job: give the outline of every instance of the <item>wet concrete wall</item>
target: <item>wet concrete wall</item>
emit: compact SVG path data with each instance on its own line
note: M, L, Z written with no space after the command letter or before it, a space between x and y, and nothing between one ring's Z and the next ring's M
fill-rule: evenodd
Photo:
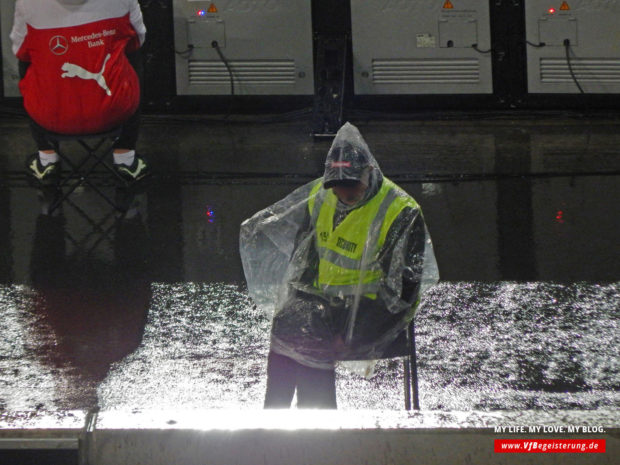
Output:
M408 465L413 464L612 464L620 451L619 429L607 425L614 422L613 418L597 412L574 413L570 411L544 412L428 412L420 413L364 411L355 412L223 410L159 411L104 411L89 417L75 411L70 418L53 415L36 414L26 418L0 418L0 457L7 457L6 448L48 447L47 451L74 449L81 465L168 465L172 463L186 465L211 465L302 464L327 464L331 465L376 464ZM552 439L597 439L605 442L605 453L545 454L525 454L495 453L495 440L507 438L531 440ZM513 434L496 432L496 427L540 427L541 431L566 430L571 425L588 426L597 433L586 434L548 433Z
M516 280L573 281L615 281L620 274L614 230L618 227L612 199L618 196L614 173L620 173L620 142L616 123L608 121L527 121L363 122L359 125L385 173L411 193L422 206L435 244L443 279L470 281ZM145 202L152 244L160 260L154 267L160 281L242 282L236 241L240 221L321 173L329 142L313 141L304 122L273 125L208 125L193 121L158 119L145 123L139 149L151 158L160 176ZM26 126L14 120L0 137L12 155L4 157L10 189L3 195L7 217L5 270L13 282L29 282L27 268L34 217L39 208L35 192L17 177L23 165L21 154L34 150ZM82 207L95 213L102 208L86 200L90 193L84 192ZM88 226L68 219L68 224L83 230ZM205 216L209 207L214 210L215 218ZM608 195L598 195L602 188Z
M564 454L562 458L548 454L495 454L492 449L494 435L487 431L474 429L462 430L435 430L422 428L414 430L401 427L397 429L370 429L354 428L335 431L308 430L296 431L260 430L230 431L102 431L97 433L97 450L94 455L93 465L137 464L165 465L171 463L181 463L185 465L198 465L206 462L215 465L254 465L258 463L273 465L287 465L291 464L310 465L319 463L328 465L373 464L409 465L416 464L513 464L517 465L572 464L615 464L613 457L620 451L618 440L612 436L606 436L607 453L603 454Z

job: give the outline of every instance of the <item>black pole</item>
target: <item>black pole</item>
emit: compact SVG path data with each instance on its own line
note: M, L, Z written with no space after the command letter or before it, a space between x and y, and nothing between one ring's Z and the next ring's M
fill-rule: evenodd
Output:
M411 383L413 398L413 410L420 410L418 388L417 358L416 352L415 335L415 327L414 320L412 320L408 327L408 338L410 345L410 351L411 351L409 356L411 369Z
M411 410L411 378L410 363L410 359L408 356L403 359L404 373L404 390L405 410Z

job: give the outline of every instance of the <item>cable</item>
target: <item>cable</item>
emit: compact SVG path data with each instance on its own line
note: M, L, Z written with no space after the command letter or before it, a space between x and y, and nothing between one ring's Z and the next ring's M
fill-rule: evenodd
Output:
M493 49L491 48L487 50L480 50L477 43L475 43L470 46L473 48L473 49L482 54L488 54L493 52Z
M173 122L184 123L188 123L208 124L222 122L238 124L264 124L288 122L306 118L311 115L313 111L312 107L301 108L301 109L283 113L264 115L236 115L233 119L228 119L217 116L215 117L192 115L143 114L142 119L146 122L153 123L161 121L168 123Z
M566 58L570 74L574 82L579 90L581 94L586 94L585 93L578 81L574 73L572 66L570 55L570 40L566 38L563 42L565 49L566 54Z
M190 44L188 44L188 48L184 51L180 51L182 52L175 50L175 52L176 54L181 56L185 59L189 59L189 57L194 48L194 45Z
M233 73L231 67L226 58L222 52L217 41L215 39L211 44L218 54L221 60L224 64L228 72L230 78L231 98L229 106L227 113L223 119L223 121L227 121L231 115L234 103L235 94L234 83L234 78Z
M526 44L536 48L541 48L547 45L543 42L539 42L538 44L533 43L528 40L526 40Z
M564 110L526 110L518 112L511 110L454 111L438 110L418 111L414 113L398 113L390 111L367 110L350 106L346 108L348 118L366 121L371 120L393 120L398 121L402 120L411 121L450 121L466 119L469 120L506 120L541 119L553 117L574 118L582 118L581 114L574 111ZM613 111L610 113L601 113L602 117L617 119L618 115Z
M533 173L524 172L506 173L473 173L469 174L455 173L442 175L406 172L386 172L387 176L394 181L400 183L458 183L481 182L494 182L511 179L544 179L565 178L614 177L620 176L620 170L601 172L557 172L553 171ZM218 172L196 171L183 171L159 177L159 182L181 182L186 185L235 184L264 184L297 183L302 184L316 178L320 173L267 172L263 173L249 172Z
M235 94L234 89L234 80L232 70L228 62L228 61L223 54L219 46L218 42L214 40L211 44L213 48L215 48L220 58L226 67L228 71L230 79L231 92L231 96L234 97Z
M302 184L318 177L321 173L264 172L229 172L199 171L193 170L162 174L157 177L157 182L161 184L180 183L188 185L261 185ZM610 171L589 171L585 172L569 171L565 172L557 171L540 172L486 173L450 173L442 174L403 172L389 172L384 173L391 179L399 183L450 183L495 182L510 179L544 179L563 178L616 177L620 176L620 170L612 170ZM8 170L3 172L3 181L12 187L28 185L28 175L21 170ZM109 177L104 173L93 173L102 185L109 181Z

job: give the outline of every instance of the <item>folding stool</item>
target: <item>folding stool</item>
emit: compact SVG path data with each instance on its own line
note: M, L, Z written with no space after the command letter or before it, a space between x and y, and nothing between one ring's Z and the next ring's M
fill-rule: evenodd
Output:
M111 206L118 211L123 211L113 200L90 179L96 168L101 165L116 179L126 187L127 183L116 171L106 158L111 155L115 141L119 138L121 131L120 127L109 131L95 134L79 135L68 135L46 132L46 137L63 163L71 169L69 175L60 179L58 186L59 194L48 210L50 214L57 208L80 186L88 186L96 192ZM61 148L61 143L72 141L77 142L84 150L81 158L76 164Z

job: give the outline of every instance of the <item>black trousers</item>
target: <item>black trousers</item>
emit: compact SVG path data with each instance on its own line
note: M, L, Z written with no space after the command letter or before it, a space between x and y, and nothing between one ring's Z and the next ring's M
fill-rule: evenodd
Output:
M117 148L134 150L136 146L140 128L141 111L139 106L135 113L125 122L122 124L120 137L116 141L113 148ZM49 132L31 119L30 124L31 133L39 151L48 150L54 150L54 148L45 135ZM134 69L138 77L141 90L143 87L143 58L140 50L127 55L128 60ZM19 69L20 79L25 76L29 63L19 61Z
M114 149L118 148L131 150L135 150L139 133L140 125L140 108L121 126L121 132L119 137L115 142L113 146ZM53 146L48 139L46 135L49 132L43 128L31 119L30 122L30 127L31 133L39 151L48 150L54 150Z
M267 386L264 407L268 409L283 408L289 408L296 390L297 392L297 407L302 408L337 409L335 381L335 370L312 368L302 365L290 358L270 351L268 358L267 375Z
M323 297L297 290L275 315L272 324L272 347L280 347L279 353L291 350L302 359L315 362L317 366L331 366L335 360L366 360L382 357L386 347L375 344L384 334L403 325L404 314L391 314L380 299L361 298L355 320L351 323L353 330L350 342L344 346L350 313L350 307L344 299L340 304L329 301ZM296 390L299 408L336 408L335 381L334 369L311 368L271 350L268 359L267 378L267 391L265 399L265 408L288 408Z

